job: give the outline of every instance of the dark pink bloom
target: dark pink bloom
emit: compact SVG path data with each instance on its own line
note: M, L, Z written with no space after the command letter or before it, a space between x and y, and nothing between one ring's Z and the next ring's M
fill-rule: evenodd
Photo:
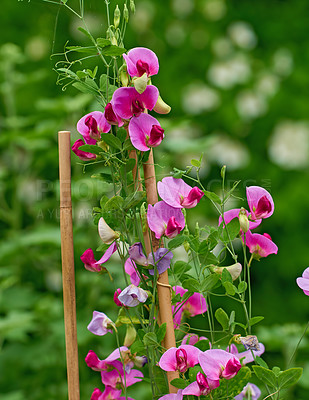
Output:
M113 332L111 328L113 324L112 322L104 313L95 311L93 313L93 317L91 321L87 327L88 330L92 333L99 336L102 336L109 332Z
M125 268L125 272L130 276L131 283L138 287L139 284L141 279L140 278L135 262L130 258L128 258L125 263L124 268Z
M205 313L207 310L207 305L205 299L200 293L196 292L180 307L179 306L180 303L175 306L172 306L173 314L177 310L176 314L174 316L174 323L176 327L180 325L183 313L185 313L191 317ZM176 286L172 288L175 290L175 295L180 294L183 298L183 295L188 291L180 286Z
M227 347L226 351L236 356L244 365L248 363L253 362L255 357L260 356L265 352L265 346L261 343L259 343L259 350L248 350L241 352L239 352L236 345L235 344L231 344L231 345Z
M158 59L155 53L149 49L141 47L137 47L130 50L127 55L123 53L123 56L126 62L128 74L132 77L141 77L145 72L148 77L152 76L157 74L159 70L159 64Z
M148 151L152 147L157 147L162 141L164 137L164 131L161 127L157 119L148 114L142 113L137 117L131 118L129 125L129 132L130 138L132 143L135 148L141 151Z
M87 366L94 370L95 371L101 371L108 370L112 365L113 367L113 362L120 358L120 352L125 352L129 349L125 346L121 346L123 347L118 348L111 353L105 360L100 360L96 354L96 353L91 350L88 353L85 359Z
M223 350L219 349L212 349L202 352L199 353L198 360L202 368L208 379L215 381L219 380L221 378L231 379L237 374L241 367L241 365L237 357Z
M159 398L158 400L182 400L183 398L183 393L182 395L183 390L179 389L177 393L178 394L173 393L165 395Z
M120 395L122 391L111 387L107 385L103 393L99 389L95 389L92 395L90 400L125 400L126 398ZM135 400L129 397L128 397L128 400Z
M122 305L124 304L120 302L118 298L120 293L123 291L119 288L114 292L114 294L113 299L115 304L120 307L124 306Z
M159 91L156 87L152 85L148 85L145 91L141 94L138 93L134 87L126 87L118 88L114 93L111 101L113 108L114 112L121 118L127 120L135 116L139 116L145 109L152 110L156 103L159 95Z
M111 387L115 388L120 387L118 386L124 387L124 372L122 363L119 360L119 366L118 363L116 368L110 371L102 371L101 374L102 383ZM126 373L126 386L128 387L138 382L140 382L141 378L143 378L143 374L142 372L138 370L133 369L128 373Z
M82 146L85 145L85 144L82 139L80 139L76 141L71 148L74 153L83 161L87 161L92 159L96 159L97 156L95 154L88 152L86 152L78 149Z
M101 139L101 133L107 133L110 129L110 125L107 121L102 112L96 111L88 114L83 117L79 120L77 124L77 128L78 132L82 135L87 145L88 144L96 144L96 141Z
M153 206L149 204L148 207L147 219L149 227L155 234L156 238L159 239L164 235L170 238L176 237L185 226L185 219L180 209L175 208L170 206L164 202L160 201Z
M309 268L308 268L306 269L305 269L302 275L303 276L296 279L297 284L303 291L308 297L309 295Z
M101 270L101 268L99 264L98 266L96 259L95 261L93 250L90 248L84 252L80 258L82 262L83 262L86 269L93 272L100 272Z
M248 247L251 254L255 254L257 258L264 257L266 257L271 254L277 254L278 250L278 248L274 242L270 239L264 235L259 234L255 233L251 233L251 231L246 232L245 240L246 244Z
M162 179L162 182L157 183L158 192L163 201L169 205L175 208L192 208L196 206L199 202L204 194L198 187L192 187L187 184L181 179L176 179L172 177L166 177Z
M108 103L105 108L105 110L104 115L109 124L114 125L116 125L120 127L123 126L124 123L122 119L115 113L113 108L112 103Z
M89 400L101 400L101 398L100 398L102 395L103 394L101 390L97 388L95 388L91 396L91 399Z
M249 186L246 190L248 205L251 212L251 219L254 220L270 217L274 211L274 203L272 198L269 192L263 188L256 186Z
M210 392L212 390L218 387L220 384L219 380L215 380L215 381L209 379L205 377L205 375L200 372L198 372L196 377L196 381L187 386L183 391L183 395L205 396L207 396Z
M158 364L160 368L166 371L178 371L181 373L185 373L188 368L192 367L198 363L198 355L201 351L195 347L190 345L182 345L177 348L173 347L169 349L162 355L160 360Z
M235 218L239 218L239 216L241 209L239 208L235 209L232 209L228 211L224 212L224 221L226 225L230 222ZM254 221L249 221L249 229L251 230L255 228L261 224L262 220L263 219L260 219L253 222ZM223 220L221 214L219 217L219 221L218 225L220 226ZM246 209L245 211L248 217L249 217L249 213ZM242 234L242 231L239 232Z

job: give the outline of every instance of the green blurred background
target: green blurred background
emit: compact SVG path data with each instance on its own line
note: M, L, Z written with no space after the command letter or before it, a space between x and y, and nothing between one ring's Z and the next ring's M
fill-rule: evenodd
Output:
M307 0L276 1L272 0L160 0L152 1L136 0L136 15L131 15L126 38L126 48L144 46L156 51L160 61L160 73L152 80L160 89L161 95L172 107L171 114L159 119L166 131L166 138L157 153L159 179L174 167L183 168L204 151L203 179L208 190L218 191L221 165L227 164L228 185L241 179L236 195L244 199L246 184L263 186L272 193L276 209L272 218L264 221L262 229L270 234L279 248L278 254L254 264L252 268L254 315L264 315L263 327L256 330L268 349L265 358L270 366L277 365L284 369L308 320L309 300L296 285L295 280L308 265L309 184L309 73L309 6ZM37 0L30 1L2 0L0 18L0 142L1 146L0 177L1 186L0 195L0 400L58 400L66 398L66 382L61 282L59 216L57 130L72 130L74 140L79 138L74 125L81 116L97 108L90 95L81 93L70 87L63 91L56 83L57 74L52 70L61 57L50 57L52 53L61 53L67 40L72 44L86 44L85 38L77 30L80 21L63 8ZM110 307L110 296L114 288L106 289L99 277L84 270L79 258L85 249L99 245L96 229L92 222L91 209L110 188L107 184L94 182L73 156L73 181L74 223L81 386L82 399L89 399L94 386L100 387L99 375L87 369L83 359L91 347L103 358L109 354L113 345L111 335L99 340L85 330L94 309L103 311ZM309 341L306 337L293 364L305 367L304 375L298 386L287 394L287 399L309 400ZM85 0L87 24L95 37L105 36L106 24L104 0ZM206 201L193 213L192 228L197 218L201 226L205 223L217 225L217 218L210 204ZM132 395L138 400L145 397L137 385ZM246 205L235 198L229 207ZM79 1L68 0L74 9ZM113 10L117 2L112 0L110 5Z

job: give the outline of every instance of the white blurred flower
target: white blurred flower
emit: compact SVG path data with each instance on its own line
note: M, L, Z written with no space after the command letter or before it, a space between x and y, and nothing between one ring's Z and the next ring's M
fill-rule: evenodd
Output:
M271 73L263 73L258 79L256 83L256 91L265 96L268 97L274 96L278 91L280 84L280 79L275 75Z
M256 118L264 114L267 110L267 103L264 97L260 94L254 92L250 90L246 90L239 93L236 98L236 107L239 114L244 120L251 120Z
M174 22L168 26L166 30L165 35L167 41L170 45L174 47L178 47L181 46L184 41L186 37L186 34L184 26L180 23L178 22Z
M251 74L251 69L248 60L246 56L242 54L237 54L226 61L215 62L215 63L211 65L208 71L208 79L215 85L223 89L229 89L233 87L237 84L244 83L250 78Z
M212 45L212 49L214 53L216 56L222 58L231 55L233 52L234 51L233 46L231 42L228 38L224 37L220 37L218 38L213 40Z
M273 57L273 66L274 72L282 76L287 76L292 72L294 63L292 54L289 49L283 48L281 48L276 51Z
M233 23L228 27L228 33L231 39L235 44L241 48L249 50L253 49L256 46L257 42L257 37L252 28L247 22L242 21L238 21Z
M217 108L220 103L220 98L217 92L213 89L206 85L202 83L194 83L185 87L183 91L182 100L182 105L184 110L188 113L195 115L200 114L206 111L211 111Z
M287 120L279 123L275 128L270 140L268 151L270 159L276 164L283 168L288 170L293 169L301 169L309 166L309 121L295 121Z
M172 8L175 15L179 17L185 17L191 13L193 13L192 12L194 8L194 0L173 0L172 3Z
M233 170L245 167L249 163L250 157L249 151L247 149L242 143L232 139L228 136L224 134L218 134L214 142L206 152L206 158L211 161L216 162L219 166L226 165L228 169Z
M224 0L209 0L205 2L204 10L204 14L206 18L213 21L217 21L223 18L226 13L227 9L226 5Z

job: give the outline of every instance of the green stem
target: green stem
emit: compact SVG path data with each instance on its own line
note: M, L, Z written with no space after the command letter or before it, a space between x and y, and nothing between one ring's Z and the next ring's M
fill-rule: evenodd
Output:
M297 351L299 346L307 331L309 327L309 320L308 322L303 333L298 342L287 365L287 369L289 367Z

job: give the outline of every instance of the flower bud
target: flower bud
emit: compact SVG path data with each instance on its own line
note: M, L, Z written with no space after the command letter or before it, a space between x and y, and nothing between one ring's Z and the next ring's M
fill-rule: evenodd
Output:
M123 291L119 288L114 292L114 294L113 299L115 304L120 307L124 306L123 305L118 299L119 294Z
M118 239L120 235L119 232L115 232L115 231L111 229L105 221L103 217L101 217L99 221L98 226L99 235L102 241L107 244L111 244L114 240Z
M163 101L163 99L159 96L156 104L153 110L158 113L161 114L167 114L171 111L171 107Z
M124 8L123 15L126 22L127 24L129 20L129 12L126 4L124 4Z
M132 13L135 13L135 5L134 0L130 0L130 9Z
M136 338L136 332L135 328L131 325L127 325L126 335L124 341L124 346L129 347L133 344Z
M247 216L246 210L242 208L239 213L239 217L240 229L245 233L247 233L249 229L249 220Z
M127 87L129 83L129 77L127 72L127 68L125 64L124 64L120 67L119 72L120 81L123 87Z
M213 270L216 273L222 275L223 269L226 268L227 270L231 275L233 281L235 281L240 275L242 270L242 266L240 263L236 263L232 265L227 267L214 267Z
M121 16L120 10L118 6L118 5L117 3L114 13L114 23L115 29L117 29L119 25L120 21L120 14Z
M136 77L133 79L133 83L136 90L139 94L141 94L145 91L147 87L148 77L146 72L140 77Z

